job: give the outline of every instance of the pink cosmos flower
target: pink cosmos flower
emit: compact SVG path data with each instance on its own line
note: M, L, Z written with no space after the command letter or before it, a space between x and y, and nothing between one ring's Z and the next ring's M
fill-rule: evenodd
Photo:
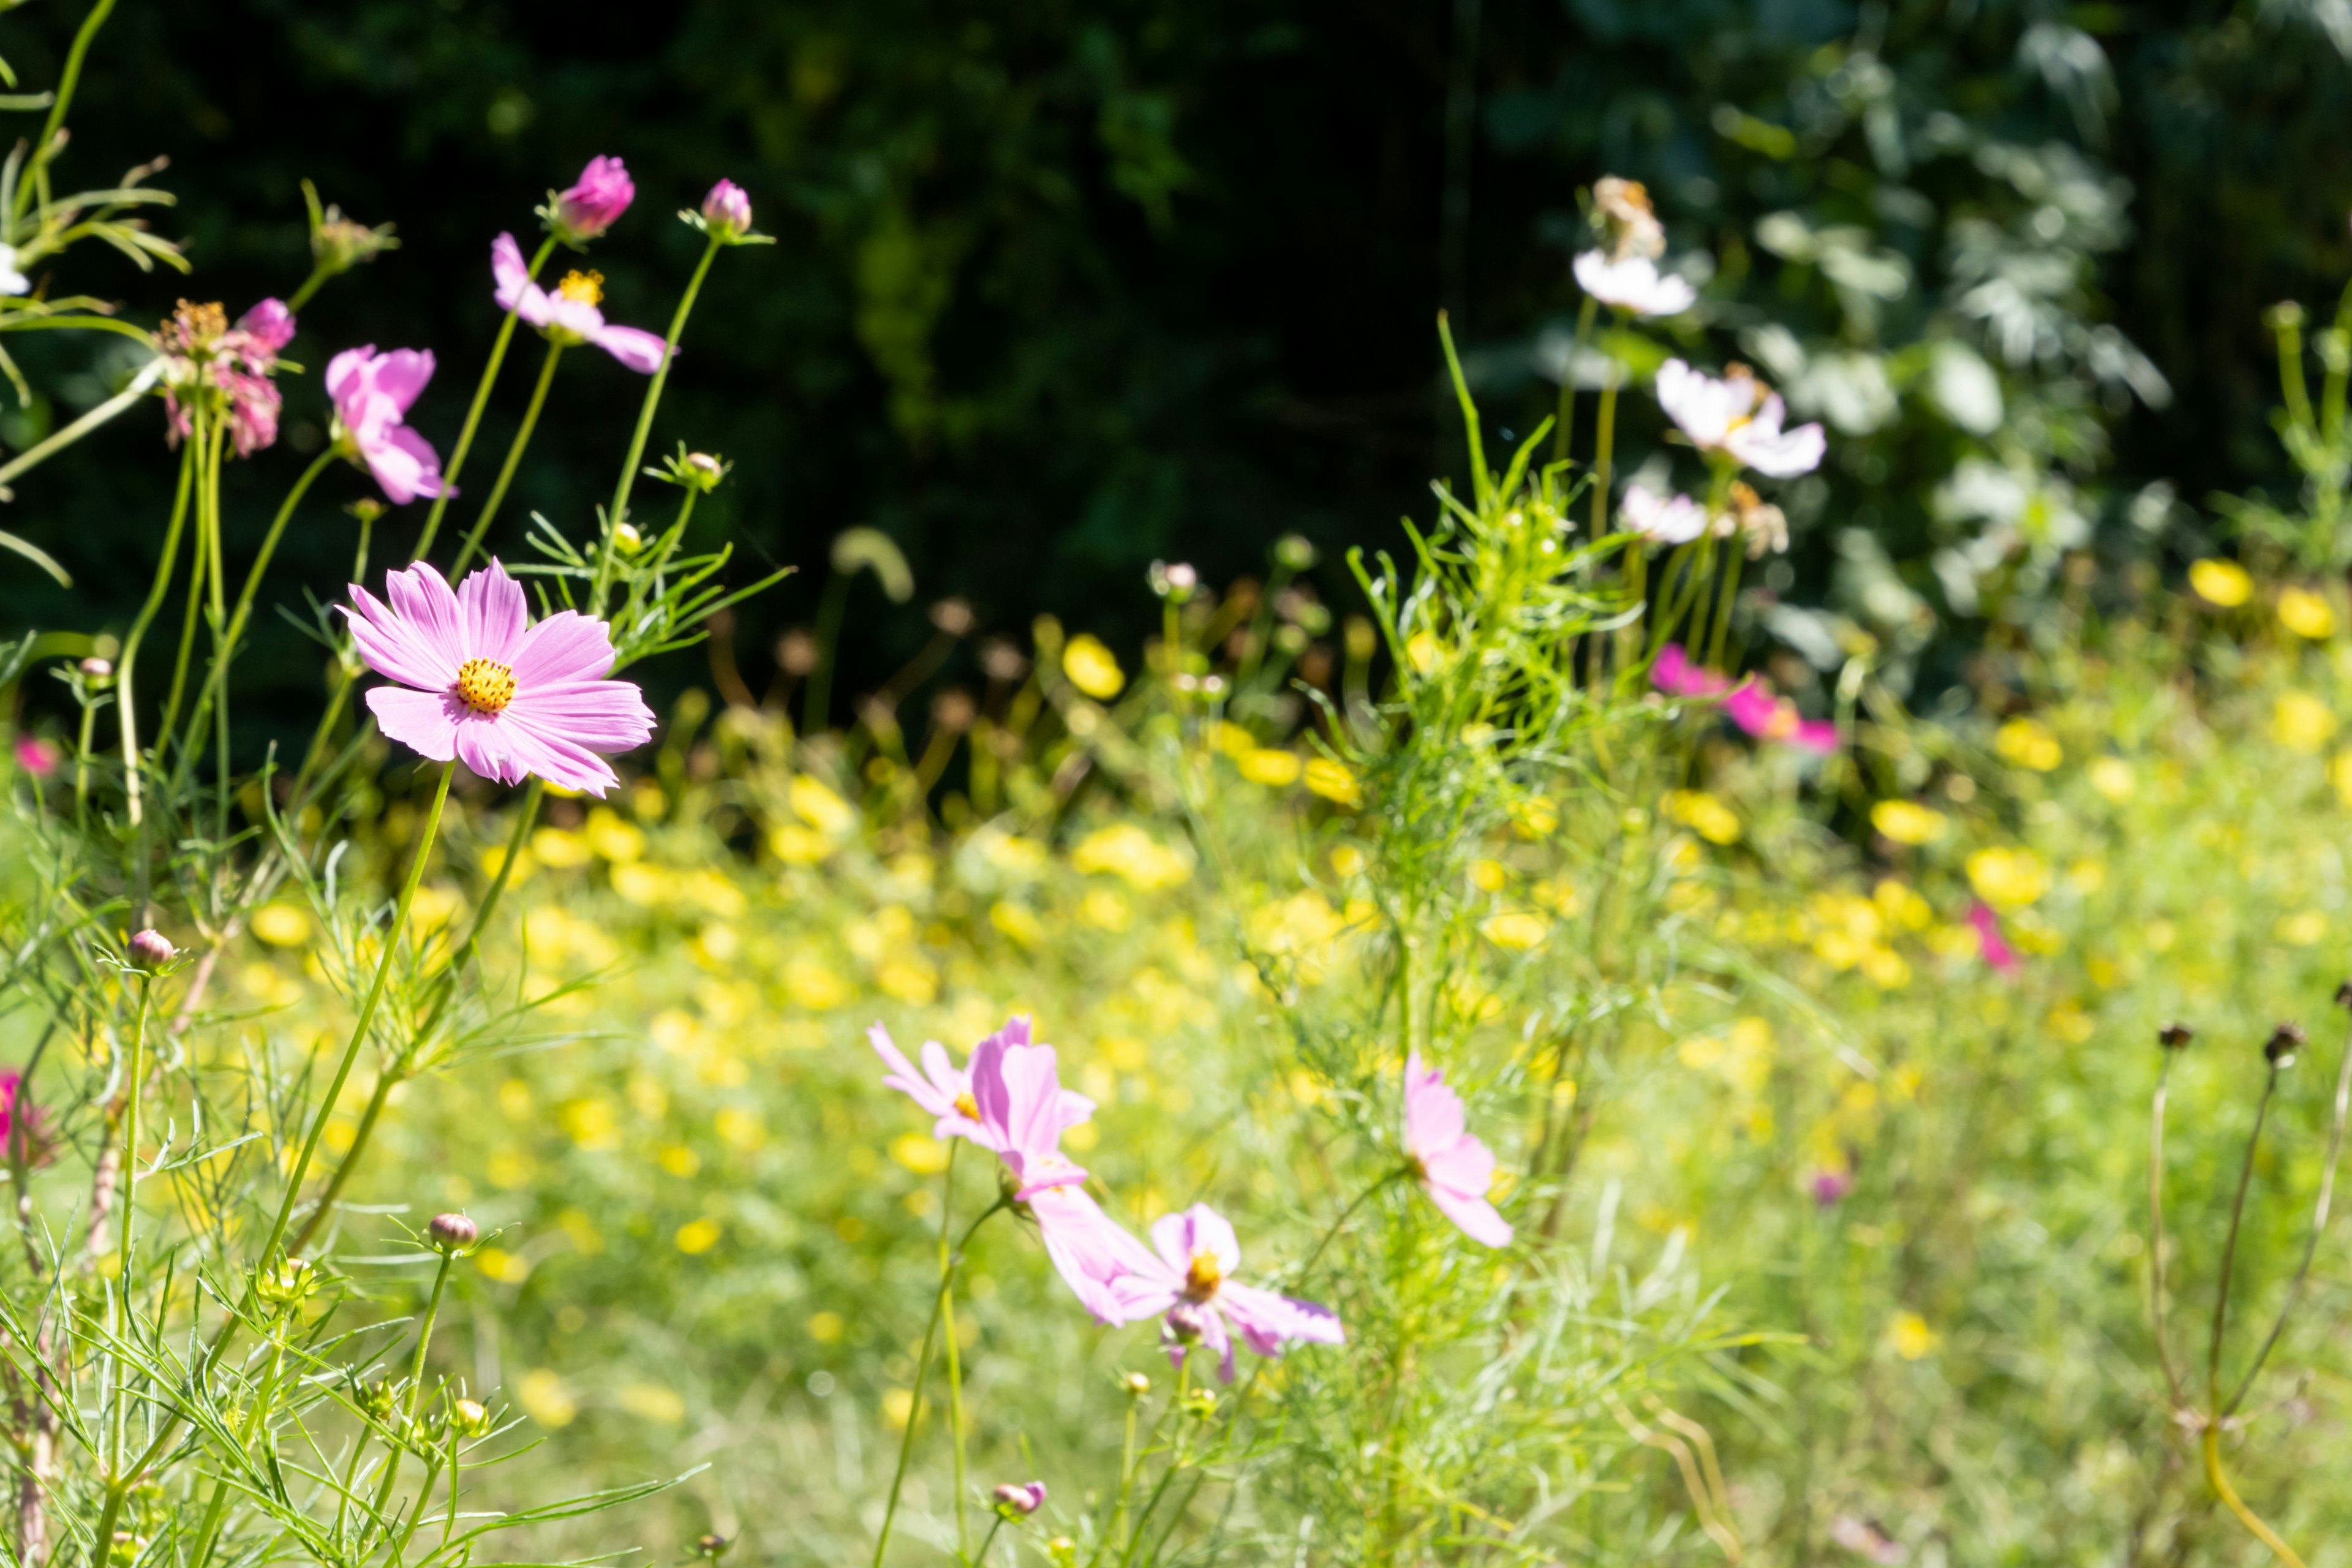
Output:
M38 779L46 780L56 774L62 763L63 752L56 743L44 738L31 735L19 735L15 741L13 752L17 767Z
M1149 1267L1131 1271L1112 1283L1112 1293L1130 1321L1166 1313L1175 1336L1170 1346L1171 1360L1181 1368L1190 1338L1196 1337L1220 1358L1220 1379L1231 1383L1234 1370L1234 1330L1258 1355L1275 1357L1292 1341L1335 1344L1345 1342L1339 1317L1322 1306L1239 1283L1230 1278L1239 1263L1238 1239L1228 1221L1204 1204L1163 1216L1150 1227L1155 1256Z
M1824 755L1836 752L1840 741L1833 722L1803 720L1792 701L1775 697L1766 684L1752 675L1742 681L1724 700L1724 712L1744 731L1761 740L1789 743Z
M574 244L599 237L624 215L634 200L635 190L621 158L599 155L591 160L572 185L556 196L551 221L556 234L567 243Z
M400 506L418 497L436 498L446 493L437 456L427 441L404 423L405 414L435 373L432 352L403 349L378 354L372 344L337 353L326 368L325 385L335 408L333 439L345 455L368 468L390 501Z
M1671 696L1715 697L1723 694L1730 685L1726 678L1690 658L1680 644L1667 643L1661 648L1652 667L1651 680L1657 689Z
M1036 1512L1043 1505L1048 1494L1046 1485L1040 1479L1025 1483L1003 1483L992 1489L992 1497L999 1511L1009 1518L1024 1518Z
M20 1072L11 1069L0 1073L0 1163L12 1162L17 1152L15 1145L21 1130L26 1163L30 1166L47 1165L55 1153L55 1144L44 1126L45 1117L40 1108L31 1103Z
M283 398L273 379L279 353L294 335L295 317L283 302L273 298L257 302L230 327L219 305L182 303L155 336L163 356L168 441L173 446L192 434L196 404L227 415L233 449L240 458L272 445L276 440Z
M746 192L731 181L722 178L713 185L702 203L700 213L709 232L725 243L751 233L753 220L752 208Z
M1850 1194L1854 1184L1853 1174L1846 1170L1823 1167L1816 1170L1811 1179L1809 1185L1817 1207L1823 1209L1833 1207Z
M1087 1174L1059 1149L1060 1135L1066 1125L1065 1093L1058 1082L1055 1050L1050 1046L1029 1044L1025 1020L1015 1037L1012 1029L986 1037L975 1047L970 1065L970 1080L983 1143L1000 1155L1015 1179L1014 1201L1026 1203L1044 1191L1083 1184Z
M1508 1245L1514 1230L1486 1197L1496 1162L1482 1141L1467 1133L1462 1100L1444 1082L1442 1069L1426 1068L1416 1050L1406 1063L1404 1102L1404 1144L1415 1175L1434 1204L1471 1238L1494 1248Z
M604 679L614 658L606 623L567 609L530 626L522 590L495 559L455 591L428 563L386 574L386 604L352 584L350 606L341 606L363 658L373 670L399 684L371 689L367 702L385 735L437 762L457 758L481 777L514 784L531 775L602 798L618 779L602 755L631 750L650 739L655 720L634 683Z
M1627 531L1666 544L1681 544L1698 538L1706 529L1707 516L1705 507L1685 495L1661 496L1637 482L1629 486L1621 501L1621 514Z
M1597 249L1577 255L1572 265L1577 282L1586 292L1601 302L1637 316L1676 316L1696 303L1697 292L1686 279L1661 272L1653 259L1637 254L1612 260L1606 253Z
M2021 967L2021 961L2016 950L2006 940L1998 916L1990 907L1981 901L1972 903L1968 921L1978 935L1979 954L1990 967L2004 976L2015 975Z
M1656 374L1655 391L1664 410L1700 450L1723 452L1745 467L1773 477L1789 478L1812 471L1825 456L1826 440L1818 422L1783 432L1786 405L1746 368L1735 363L1722 379L1706 375L1677 358L1668 361Z
M515 312L551 342L569 347L589 342L604 349L626 367L648 375L662 365L667 347L665 338L646 330L607 323L600 309L603 281L601 273L570 271L551 294L531 281L516 239L502 232L492 244L492 260L496 301L500 310Z
M881 1082L899 1090L937 1119L933 1135L941 1141L963 1136L992 1152L1003 1152L994 1134L982 1123L969 1070L955 1068L947 1049L937 1041L927 1041L921 1048L922 1068L919 1071L902 1053L880 1023L868 1029L868 1041L890 1070ZM1096 1108L1094 1100L1065 1089L1059 1094L1058 1117L1062 1131L1088 1121ZM1006 1045L1031 1045L1031 1021L1026 1016L1014 1016L1000 1033L987 1037Z
M1025 1202L1053 1264L1089 1313L1107 1327L1131 1321L1135 1316L1121 1300L1116 1288L1122 1279L1159 1268L1159 1260L1142 1244L1103 1212L1091 1196L1077 1185L1044 1187Z

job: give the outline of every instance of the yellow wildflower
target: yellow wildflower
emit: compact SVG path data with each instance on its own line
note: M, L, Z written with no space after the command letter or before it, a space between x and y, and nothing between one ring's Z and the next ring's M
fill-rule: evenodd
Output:
M2337 720L2330 709L2316 698L2302 691L2288 691L2278 695L2273 706L2272 731L2273 738L2291 750L2314 754L2323 748L2337 729Z
M307 910L294 904L279 902L264 905L254 911L250 923L254 935L272 946L293 947L307 943L312 933L312 921Z
M1070 863L1081 872L1116 874L1140 889L1150 890L1181 885L1192 874L1190 861L1133 823L1121 823L1097 829L1076 847Z
M1948 820L1941 813L1907 800L1885 800L1877 803L1872 809L1872 823L1880 834L1896 843L1915 846L1927 844L1939 838L1948 828Z
M1491 942L1508 950L1521 952L1530 950L1540 943L1548 933L1550 924L1543 916L1528 910L1508 910L1495 915L1481 924L1481 932Z
M1968 858L1967 871L1971 886L1986 902L2004 910L2021 909L2035 902L2047 892L2051 879L2048 868L2039 856L2029 848L1995 847L1978 850Z
M2095 791L2112 804L2121 805L2132 799L2137 790L2137 777L2129 763L2117 757L2102 757L2091 764L2088 773L2089 781Z
M1236 765L1243 777L1252 782L1271 787L1286 787L1297 782L1303 771L1302 761L1295 752L1276 748L1254 748L1236 757Z
M1664 803L1667 816L1691 827L1704 838L1719 845L1730 845L1739 838L1741 830L1738 816L1717 798L1704 791L1680 790L1670 793Z
M517 1398L532 1419L543 1427L559 1428L571 1423L577 1415L577 1403L559 1374L549 1369L541 1368L531 1371L522 1378L517 1389Z
M1089 697L1106 701L1117 696L1126 684L1126 677L1111 650L1092 634L1082 634L1071 639L1063 651L1062 671L1078 689Z
M2290 632L2309 640L2324 640L2333 636L2336 628L2336 619L2330 604L2318 594L2304 588L2290 585L2281 592L2277 605L2278 619Z
M1305 783L1310 792L1343 806L1353 807L1361 802L1361 785L1355 773L1344 763L1328 757L1314 757L1306 762L1303 772Z
M1887 1341L1897 1355L1907 1361L1916 1361L1932 1352L1940 1342L1940 1339L1917 1314L1908 1311L1895 1313L1887 1331Z
M2054 734L2042 723L2031 718L2020 717L2004 723L1996 734L1994 742L1997 752L2011 764L2046 773L2055 769L2063 760L2063 751Z
M2210 604L2224 608L2233 608L2244 605L2252 595L2252 580L2243 568L2231 562L2210 558L2194 563L2189 569L2189 581L2193 590Z

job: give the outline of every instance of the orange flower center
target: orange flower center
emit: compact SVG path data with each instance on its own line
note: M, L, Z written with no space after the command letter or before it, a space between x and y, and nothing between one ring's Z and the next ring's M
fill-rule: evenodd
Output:
M1222 1266L1213 1252L1202 1250L1194 1253L1186 1274L1185 1293L1187 1299L1198 1302L1205 1302L1215 1296L1223 1279Z
M507 709L517 693L517 683L512 668L480 657L466 660L458 671L457 692L472 709L484 713L496 713Z
M574 270L568 273L558 286L556 292L565 300L593 306L600 304L603 298L603 274L595 270L583 271Z
M953 1101L953 1109L966 1119L976 1121L979 1118L979 1110L974 1095L969 1090L958 1093Z

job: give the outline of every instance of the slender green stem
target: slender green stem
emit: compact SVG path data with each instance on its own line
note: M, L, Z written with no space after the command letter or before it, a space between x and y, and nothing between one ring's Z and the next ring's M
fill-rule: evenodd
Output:
M152 749L159 770L172 738L186 688L208 573L212 570L212 539L206 518L206 472L205 458L209 421L200 409L192 416L192 431L187 439L192 477L194 553L188 596L171 686L160 718Z
M2166 1235L2162 1203L2164 1129L2172 1053L2168 1048L2159 1070L2159 1079L2152 1100L2148 1190L2151 1237L2150 1296L2152 1330L2159 1362L2175 1409L2185 1405L2184 1392L2170 1353L2166 1327Z
M971 1555L967 1551L964 1554L968 1561L975 1564L985 1564L989 1552L1004 1521L1003 1515L998 1514L994 1519L977 1555Z
M491 491L474 527L466 537L448 574L454 579L463 573L496 516L539 418L563 345L551 339L535 387Z
M902 1442L873 1557L874 1568L880 1568L895 1519L921 1414L923 1387L927 1380L932 1352L953 1280L953 1272L971 1237L984 1222L1010 1203L1002 1195L972 1221L950 1256L920 1347ZM950 1217L943 1212L943 1233Z
M169 591L191 494L194 468L194 445L184 446L174 500L153 584L122 645L117 667L116 688L129 821L135 828L142 818L133 676L137 657L148 630Z
M2219 1450L2220 1427L2210 1424L2203 1432L2201 1448L2208 1479L2219 1497L2247 1531L2267 1546L2279 1560L2294 1568L2306 1568L2302 1560L2271 1527L2251 1510L2239 1497L2222 1469Z
M2335 1181L2345 1142L2348 1114L2352 1114L2352 1040L2347 1042L2336 1083L2329 1136L2318 1190L2302 1258L2271 1329L2222 1411L2224 1418L2235 1413L2249 1394L2254 1380L2279 1341L2307 1285L2317 1245L2329 1222Z
M2242 1226L2243 1209L2266 1114L2277 1084L2280 1069L2273 1064L2267 1075L2247 1143L2240 1177L2236 1189L2218 1283L2209 1352L2209 1408L2217 1423L2221 1414L2221 1364L2230 1297L2231 1292L2235 1254Z
M89 773L96 713L98 705L92 695L86 695L82 702L74 775L75 821L78 829L86 826Z
M273 1352L269 1372L247 1413L240 1433L240 1449L247 1452L280 1383L286 1352L284 1334L285 1319L281 1316L273 1326L272 1335ZM210 1557L226 1506L230 1485L229 1476L223 1474L217 1480L194 1546L186 1560L189 1568L204 1568Z
M941 1216L939 1242L942 1325L944 1331L953 1458L954 1511L960 1552L969 1558L970 1544L966 1517L966 1445L961 1382L960 1352L950 1289L945 1289L954 1266L948 1241L956 1156L962 1141L955 1138L949 1142L947 1164L942 1175Z
M121 391L0 466L0 487L5 485L150 396L156 375L143 372Z
M1575 374L1596 315L1598 300L1588 294L1580 307L1570 356L1561 376L1552 458L1556 464L1570 458L1578 393Z
M127 1294L136 1211L136 1185L140 1114L145 1060L145 1033L151 1011L152 975L141 976L140 997L132 1032L130 1071L124 1110L120 1194L117 1205L121 1218L118 1229L117 1287Z
M720 244L715 237L708 243L675 312L666 340L666 353L650 381L606 517L604 543L600 554L590 614L602 615L609 587L613 551L613 533L626 518L627 504L657 406L682 334L701 286Z
M837 643L852 574L836 566L828 577L821 600L815 625L816 659L804 697L802 732L805 737L822 734L828 721L829 691Z
M1717 618L1710 648L1705 662L1712 668L1723 668L1730 625L1746 554L1736 536L1727 543L1718 599Z
M1612 362L1609 376L1601 392L1597 422L1591 535L1596 541L1605 535L1613 457L1614 423L1622 368Z
M404 1450L413 1430L424 1377L425 1366L437 1312L455 1255L444 1251L436 1274L421 1324L406 1385L394 1431L373 1509L374 1517L383 1517L396 1480ZM421 1514L425 1497L421 1491L416 1510ZM431 1484L428 1479L425 1490L429 1492Z
M299 312L328 279L335 275L323 262L315 263L311 271L286 301L288 310Z
M442 489L430 510L411 560L424 560L430 551L470 449L479 423L514 333L519 317L511 308L503 319L467 416L444 471ZM551 236L542 241L528 262L527 275L535 280L558 242Z
M114 7L115 0L96 0L75 36L55 91L55 98L32 155L31 165L17 191L15 216L21 217L32 204L35 175L46 170L47 163L55 154L58 136L77 89L87 54L96 34Z

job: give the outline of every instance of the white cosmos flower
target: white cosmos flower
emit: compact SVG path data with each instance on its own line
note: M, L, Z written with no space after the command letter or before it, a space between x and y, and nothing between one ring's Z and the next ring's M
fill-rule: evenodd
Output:
M1635 254L1612 262L1603 251L1594 250L1578 254L1573 262L1574 277L1586 292L1604 304L1642 316L1672 316L1688 310L1697 301L1697 292L1685 279L1661 273L1652 258Z
M30 286L29 279L17 268L17 252L15 247L0 243L0 295L15 296L26 293Z
M1706 508L1685 494L1662 496L1637 482L1629 486L1621 501L1621 516L1629 531L1666 544L1681 544L1697 538L1708 526Z
M1826 439L1818 422L1784 431L1785 404L1743 366L1735 365L1724 378L1712 377L1676 359L1668 361L1656 374L1655 390L1663 409L1695 444L1704 451L1722 451L1745 467L1773 478L1791 478L1817 468L1826 452Z

